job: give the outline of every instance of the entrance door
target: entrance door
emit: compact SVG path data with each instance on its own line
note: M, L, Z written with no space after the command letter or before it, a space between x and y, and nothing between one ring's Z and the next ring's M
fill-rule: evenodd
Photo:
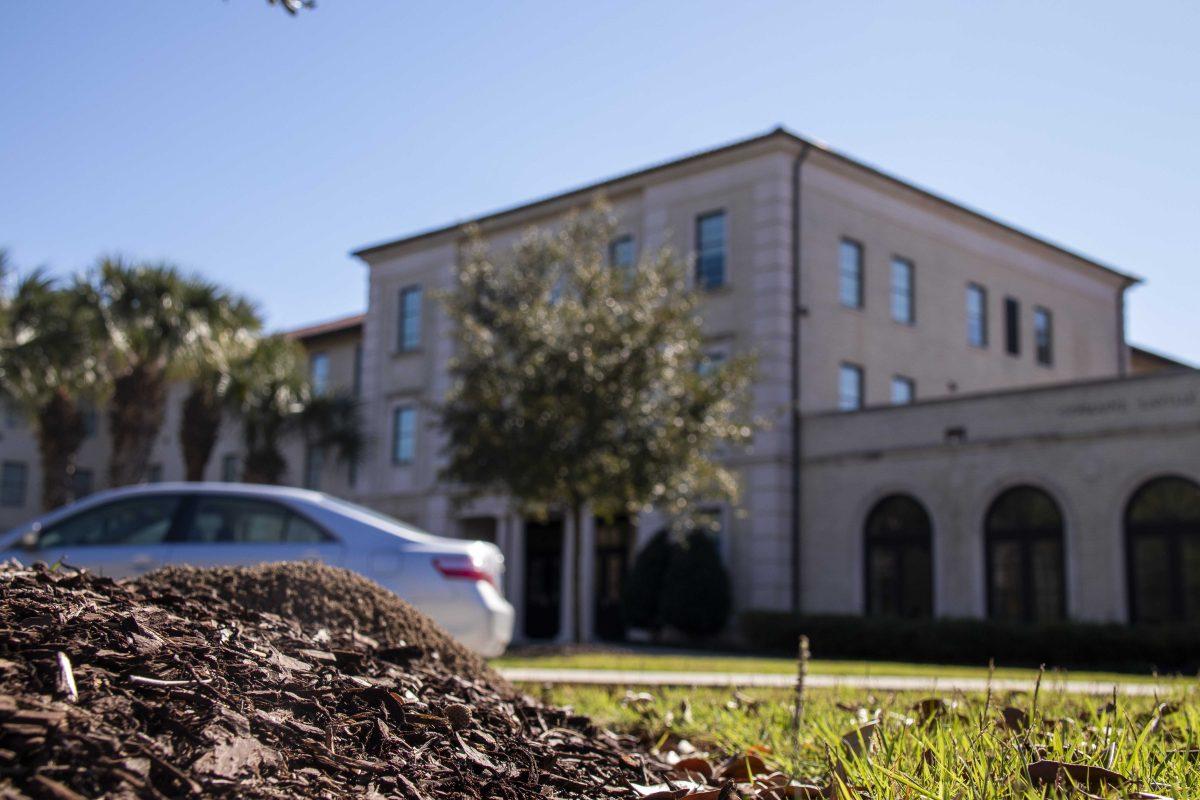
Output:
M598 638L608 641L622 641L625 636L625 626L621 606L622 582L626 573L634 537L634 527L628 516L620 516L609 522L597 518L595 532L595 558L596 562L594 631Z
M525 521L525 637L532 639L552 639L558 636L560 627L561 585L563 549L563 524L561 520L545 522Z

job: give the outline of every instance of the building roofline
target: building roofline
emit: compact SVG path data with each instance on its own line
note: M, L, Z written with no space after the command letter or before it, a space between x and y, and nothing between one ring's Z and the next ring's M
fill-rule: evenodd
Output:
M1117 376L1060 381L1053 383L983 390L916 400L903 404L878 403L853 410L834 409L806 413L803 417L810 419L840 417L852 418L859 415L919 408L1025 395L1029 395L1067 389L1090 388L1100 388L1110 385L1126 384L1177 379L1188 377L1194 378L1195 369L1188 371L1184 370L1155 372L1136 375Z
M1129 347L1131 351L1137 352L1148 358L1182 369L1193 370L1199 369L1192 364L1182 360L1174 356L1167 355L1159 351L1138 345L1130 344Z
M561 192L506 207L451 224L428 229L410 235L365 246L350 253L361 259L390 248L457 231L470 224L482 224L558 202L589 195L618 183L644 178L666 170L704 159L721 155L775 139L786 140L803 147L813 148L836 160L905 189L912 191L936 203L964 213L988 224L1055 251L1117 277L1129 286L1141 283L1143 279L1074 250L895 175L815 140L808 139L780 126L766 132L613 176Z
M292 339L303 340L354 330L362 327L365 319L365 313L356 314L316 323L291 330L285 332L285 336Z

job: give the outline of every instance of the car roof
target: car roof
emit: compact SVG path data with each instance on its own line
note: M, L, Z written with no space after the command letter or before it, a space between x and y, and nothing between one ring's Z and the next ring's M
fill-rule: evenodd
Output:
M320 502L326 495L316 491L294 487L260 484L209 482L161 482L157 483L132 485L103 490L88 496L88 500L105 499L151 494L184 492L206 494L241 494Z

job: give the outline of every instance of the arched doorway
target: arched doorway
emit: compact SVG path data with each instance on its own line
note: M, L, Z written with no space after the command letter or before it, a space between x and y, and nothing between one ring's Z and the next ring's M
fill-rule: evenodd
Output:
M1175 476L1165 476L1150 480L1133 493L1125 509L1125 525L1130 618L1132 622L1200 621L1200 486L1188 479Z
M865 608L870 615L912 618L931 617L933 612L932 561L932 527L929 515L919 501L910 496L897 494L886 497L876 503L868 515L864 526Z
M1033 486L1019 486L1004 491L990 505L985 520L987 589L988 616L995 620L1012 622L1041 623L1065 619L1066 613L1063 532L1063 519L1058 504L1046 491Z

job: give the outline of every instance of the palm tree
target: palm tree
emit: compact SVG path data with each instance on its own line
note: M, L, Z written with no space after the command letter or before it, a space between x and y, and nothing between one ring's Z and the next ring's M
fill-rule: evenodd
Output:
M155 440L164 422L169 377L191 343L208 332L220 317L221 293L209 284L183 276L170 265L133 265L118 259L105 259L98 265L95 278L99 314L108 340L108 366L112 379L108 416L112 441L109 468L109 484L115 487L139 482L145 474Z
M357 400L349 394L313 395L308 383L303 350L296 342L280 335L260 338L252 352L236 364L232 372L231 397L243 424L243 438L246 449L242 480L252 483L278 484L283 480L287 464L281 449L285 438L295 433L301 434L308 445L325 447L341 462L356 462L365 447Z
M186 481L201 481L215 446L233 385L233 367L251 352L254 347L261 321L253 304L242 298L223 295L218 298L218 315L209 328L193 338L186 354L185 372L190 376L190 390L183 402L179 436L185 467Z
M96 327L95 312L87 287L77 283L65 288L39 269L18 280L11 292L6 291L3 279L8 271L0 255L0 384L8 398L24 410L33 423L39 450L42 473L42 507L47 511L71 501L75 459L87 431L77 399L96 390L102 381L102 362L94 348Z

